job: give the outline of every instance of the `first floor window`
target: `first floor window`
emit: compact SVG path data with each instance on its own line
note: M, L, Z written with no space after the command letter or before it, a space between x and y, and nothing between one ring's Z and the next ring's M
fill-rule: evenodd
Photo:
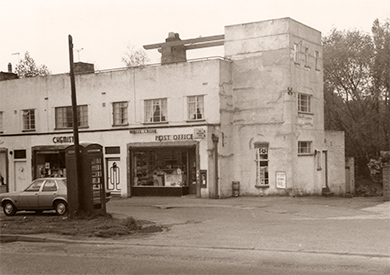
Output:
M127 125L128 123L128 102L117 102L113 103L113 122L114 126L123 125Z
M23 110L22 116L23 118L23 129L21 130L27 130L27 131L31 130L35 130L35 111L34 109L31 109L27 110Z
M303 155L312 154L312 142L310 141L299 141L298 144L298 155Z
M72 108L71 106L68 106L64 107L57 107L55 108L55 112L56 128L59 129L68 128L72 128L73 126L73 121ZM78 124L79 127L88 127L88 106L86 105L79 105L81 106L77 106L77 110Z
M311 95L303 94L299 93L298 96L298 112L307 113L311 113Z
M188 119L191 120L195 120L204 119L204 96L189 96L188 99Z
M167 99L154 99L152 100L145 100L145 123L156 122L162 122L167 121Z
M269 165L268 153L269 149L268 144L255 144L256 154L256 160L255 158L256 166L256 186L268 186L269 184L269 176L268 163Z

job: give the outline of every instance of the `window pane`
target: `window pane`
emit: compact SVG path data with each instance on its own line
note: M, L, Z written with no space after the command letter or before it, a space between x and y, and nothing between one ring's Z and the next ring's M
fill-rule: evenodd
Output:
M23 130L34 130L35 128L35 110L31 109L29 110L23 110L23 116L22 114L23 122Z
M153 100L146 100L145 103L145 122L159 122L166 121L167 119L167 99L157 99Z
M203 119L204 117L204 97L202 96L191 96L189 97L188 98L188 119L193 120L199 119Z

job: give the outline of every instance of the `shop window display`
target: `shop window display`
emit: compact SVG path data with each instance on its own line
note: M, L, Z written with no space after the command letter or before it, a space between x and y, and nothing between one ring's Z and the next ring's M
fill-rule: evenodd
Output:
M190 165L190 159L194 159L190 155L194 155L194 151L189 149L173 148L164 148L166 149L146 150L141 150L134 152L133 156L134 156L135 171L134 175L133 186L138 187L187 187L193 174L189 166L196 168L195 165Z

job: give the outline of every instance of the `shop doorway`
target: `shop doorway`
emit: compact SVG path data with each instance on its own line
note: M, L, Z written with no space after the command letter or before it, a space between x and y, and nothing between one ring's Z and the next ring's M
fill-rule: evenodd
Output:
M176 147L171 146L167 147L156 147L136 148L130 149L131 180L132 196L179 196L196 193L196 172L197 168L196 157L196 146L186 147Z

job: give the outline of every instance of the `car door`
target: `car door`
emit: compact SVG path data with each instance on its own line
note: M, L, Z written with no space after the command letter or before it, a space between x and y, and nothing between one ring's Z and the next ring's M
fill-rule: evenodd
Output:
M27 210L32 209L30 210L39 209L38 204L39 192L44 182L44 179L37 179L28 187L20 194L16 207L21 210L23 209Z
M39 192L38 201L39 208L44 209L49 209L53 207L52 203L54 198L57 196L58 188L57 184L55 179L47 179L44 184L42 190L41 188L41 192Z

